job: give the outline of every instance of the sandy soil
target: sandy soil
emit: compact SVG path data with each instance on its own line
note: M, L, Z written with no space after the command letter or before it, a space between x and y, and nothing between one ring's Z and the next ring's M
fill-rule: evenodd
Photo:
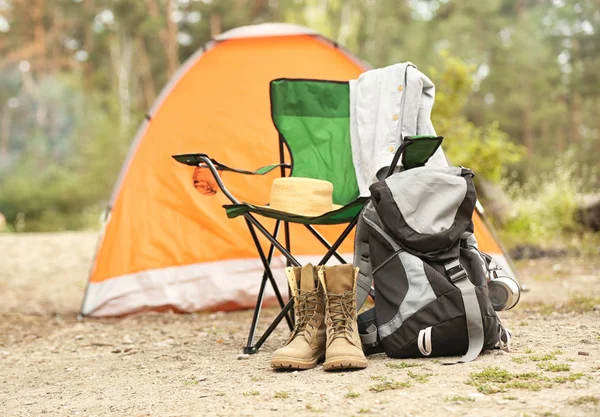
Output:
M369 368L359 372L325 373L321 367L303 372L273 372L269 367L270 353L285 341L287 332L282 325L257 355L238 361L252 312L183 315L147 313L121 319L77 321L77 315L95 242L94 233L62 233L0 236L0 416L78 415L93 416L313 415L510 416L600 416L600 259L546 259L521 264L522 280L529 288L518 308L500 315L516 337L511 354L498 351L488 353L469 364L446 366L436 360L392 360L382 356L371 357ZM393 387L392 381L411 384L375 393L378 388ZM473 385L466 384L477 372L488 371ZM511 373L491 372L489 367L498 367ZM507 383L494 382L504 377ZM264 317L275 314L269 309Z

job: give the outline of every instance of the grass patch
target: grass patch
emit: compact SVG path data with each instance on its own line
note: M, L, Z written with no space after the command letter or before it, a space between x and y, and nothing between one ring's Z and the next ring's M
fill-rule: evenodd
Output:
M362 408L357 412L360 414L365 414L370 412L371 410L367 408Z
M214 395L220 397L227 395L225 393L221 392Z
M482 371L478 373L470 373L470 381L478 383L504 383L509 381L514 377L511 373L505 370L498 367L487 367Z
M396 369L402 369L422 366L422 364L416 363L410 363L405 361L402 361L398 362L391 362L385 363L385 366L389 368Z
M196 379L192 379L194 380L190 380L184 381L184 385L187 386L192 386L200 384L198 383L200 382Z
M420 374L410 371L408 371L408 376L413 379L420 383L426 383L433 374L429 373L430 374Z
M546 363L539 363L538 362L537 367L543 370L551 372L566 372L570 371L570 365L566 364Z
M528 359L527 357L523 356L514 356L516 357L511 357L511 361L516 363L521 364L525 363Z
M470 402L474 402L475 400L475 398L471 397L456 395L454 396L450 396L445 398L446 401L451 402L457 403Z
M244 392L242 395L246 397L252 396L256 396L260 394L258 391L252 390L254 391Z
M317 412L322 412L323 410L313 406L314 405L309 404L306 404L305 407L308 411L319 413Z
M358 398L360 395L360 393L356 392L348 392L345 396L345 398L353 399L354 398Z
M558 355L562 354L562 351L558 350L545 354L541 355L533 355L529 357L530 360L535 362L544 361L556 360Z
M520 304L522 309L530 309L542 315L549 315L555 312L564 314L571 313L581 314L593 311L594 306L600 305L600 297L591 297L583 295L575 295L570 297L568 301L564 303L553 304L539 303L541 302L531 303L525 302Z
M557 383L575 382L576 381L584 377L584 373L571 373L570 375L566 376L559 376L554 378L553 381Z
M391 390L396 390L409 387L412 385L408 382L391 381L388 381L373 385L369 387L369 391L376 392L381 392Z
M570 405L576 405L580 406L582 405L591 404L595 405L599 403L600 399L598 397L594 396L583 396L576 399L572 400L568 402Z
M376 381L386 381L387 379L387 377L382 375L374 375L376 376L371 376L370 379Z
M507 400L513 401L518 399L517 397L513 396L505 396L503 397L506 401Z
M590 297L582 295L576 295L571 297L567 303L562 308L568 312L583 313L593 311L593 307L600 304L600 297Z
M478 373L471 373L469 379L466 384L475 386L480 393L487 394L492 394L506 391L509 389L519 389L533 391L539 391L543 388L548 388L552 386L552 381L548 378L539 373L533 372L517 374L513 374L499 367L489 367Z
M284 391L279 391L281 392L276 392L274 393L274 397L280 399L285 399L289 398L289 393Z
M533 353L533 349L532 349L528 347L526 348L525 348L524 352L525 354L529 354Z

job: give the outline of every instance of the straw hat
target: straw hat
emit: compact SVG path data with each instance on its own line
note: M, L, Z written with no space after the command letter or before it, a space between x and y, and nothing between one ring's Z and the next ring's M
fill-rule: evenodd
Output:
M269 208L276 210L308 217L315 217L338 209L343 206L333 204L332 198L333 190L333 184L328 181L307 178L291 177L282 177L274 180L271 189L271 198Z

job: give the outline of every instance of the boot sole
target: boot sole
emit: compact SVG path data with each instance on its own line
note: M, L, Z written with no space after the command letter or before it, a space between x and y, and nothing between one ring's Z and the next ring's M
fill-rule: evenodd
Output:
M324 359L324 354L313 359L307 360L300 360L296 358L289 357L277 358L271 360L271 367L274 369L293 369L302 370L311 369L317 366L318 363Z
M323 365L323 369L326 371L332 370L349 369L362 369L367 368L368 364L367 359L359 359L355 357L338 357L338 358L327 360Z

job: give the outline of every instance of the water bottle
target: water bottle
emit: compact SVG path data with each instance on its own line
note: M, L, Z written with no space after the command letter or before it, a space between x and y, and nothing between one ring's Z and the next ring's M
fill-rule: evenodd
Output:
M495 311L507 310L513 308L518 302L520 298L520 288L517 282L513 279L507 276L498 276L494 269L489 275L488 284L489 296Z

